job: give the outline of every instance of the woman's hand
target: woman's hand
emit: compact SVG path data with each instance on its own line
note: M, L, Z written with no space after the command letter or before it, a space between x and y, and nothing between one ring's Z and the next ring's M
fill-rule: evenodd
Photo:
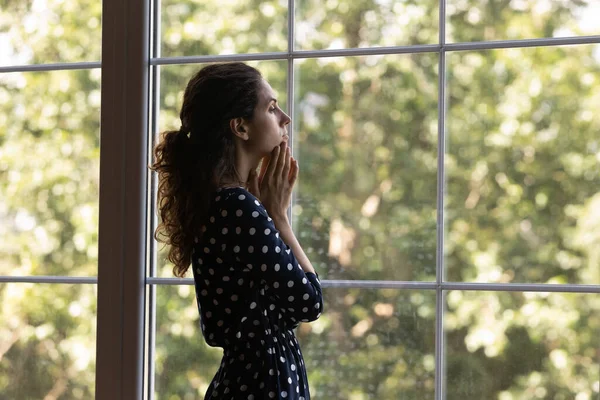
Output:
M268 158L263 159L259 175L255 170L251 171L249 178L249 191L261 201L274 220L287 220L287 212L291 199L292 190L297 179L299 170L297 161L291 155L291 151L285 142L280 145L275 147Z

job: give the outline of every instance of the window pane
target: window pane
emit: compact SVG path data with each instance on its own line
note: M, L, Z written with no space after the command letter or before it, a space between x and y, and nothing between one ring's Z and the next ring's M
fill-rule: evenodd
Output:
M557 399L589 399L596 398L600 389L598 370L600 355L598 351L598 339L600 332L600 296L593 294L480 292L450 291L447 295L448 312L444 318L447 349L446 378L447 400L478 399L530 399L534 398Z
M0 126L6 127L0 133L0 233L0 275L97 275L97 268L99 168L100 69L0 74Z
M435 292L353 289L324 289L324 297L328 308L318 320L310 324L302 323L295 331L305 359L311 393L313 397L330 399L369 398L396 400L399 395L404 399L432 399L434 390ZM208 347L202 337L194 286L157 286L156 386L156 395L160 398L202 398L220 365L222 349Z
M156 326L155 371L155 395L157 399L199 399L203 397L220 365L223 352L221 348L208 347L201 333L199 313L193 285L180 285L176 286L156 285L156 303L157 311Z
M179 115L183 99L183 95L188 82L196 72L200 70L204 65L170 65L160 67L160 79L161 93L160 98L159 131L179 129L181 127L181 123ZM262 61L260 62L248 62L247 64L257 68L263 76L270 84L274 90L281 108L285 111L287 110L287 61ZM161 277L173 277L173 265L167 261L168 248L159 244L158 248L157 271L157 275Z
M331 0L324 2L317 0L296 0L295 40L297 48L305 50L351 48L379 46L389 46L437 43L439 39L439 0L374 1L366 0Z
M0 9L0 65L38 64L63 62L99 61L101 57L101 20L102 4L101 0L36 0L32 1L14 0L4 0Z
M448 132L446 164L447 184L446 264L448 268L448 279L454 281L564 283L600 284L600 161L600 117L597 110L600 99L600 45L584 45L451 53L448 57L448 103L447 122Z
M225 1L217 0L194 1L162 0L161 8L162 18L162 57L179 56L208 55L267 52L272 51L286 51L288 46L287 37L287 0L229 0Z
M299 162L300 171L293 211L295 229L308 255L323 279L435 280L436 222L437 126L437 56L432 54L418 54L343 58L309 59L296 62L294 152Z
M94 397L95 376L96 324L96 305L97 291L95 285L86 285L11 283L0 283L0 399L90 399Z
M447 20L446 41L453 42L522 39L577 36L584 35L600 35L600 26L597 19L600 14L600 3L596 0L567 1L545 0L520 0L506 1L484 0L447 0L446 12Z
M361 289L327 288L323 292L325 303L323 315L313 323L300 325L297 332L304 356L312 395L318 399L340 399L422 400L434 398L435 368L435 291L415 291L384 289Z

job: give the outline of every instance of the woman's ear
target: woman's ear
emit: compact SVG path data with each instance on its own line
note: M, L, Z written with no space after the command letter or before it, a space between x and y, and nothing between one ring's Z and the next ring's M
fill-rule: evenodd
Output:
M233 134L239 138L243 140L248 140L249 138L249 130L246 122L243 118L239 117L230 120L230 127Z

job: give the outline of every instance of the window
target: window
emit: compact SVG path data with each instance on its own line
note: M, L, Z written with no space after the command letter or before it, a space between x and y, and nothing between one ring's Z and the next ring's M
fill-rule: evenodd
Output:
M440 399L596 398L600 391L598 337L600 325L600 121L596 111L600 92L600 30L595 17L600 11L596 1L514 0L510 1L438 0L376 1L367 0L173 1L111 1L35 1L26 7L12 0L0 13L0 126L7 126L0 134L0 305L0 398L36 397L101 398L194 399L202 396L219 365L222 352L206 346L201 336L192 279L173 279L163 251L150 238L156 222L154 203L155 178L146 171L154 132L177 127L183 90L191 74L209 62L243 60L259 68L274 87L293 121L292 145L301 173L291 211L295 231L323 280L326 309L320 319L297 329L315 399ZM96 287L98 353L92 350L96 332ZM102 87L99 60L102 41ZM103 37L99 37L102 10Z

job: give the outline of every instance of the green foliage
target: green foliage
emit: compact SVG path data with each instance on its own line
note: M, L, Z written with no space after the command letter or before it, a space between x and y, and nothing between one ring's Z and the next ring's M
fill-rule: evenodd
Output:
M600 284L600 52L598 44L573 46L452 52L446 54L444 245L445 278L452 281ZM434 281L436 263L438 150L438 54L432 53L305 59L294 61L294 152L300 163L300 178L293 209L295 230L322 279ZM95 275L97 259L100 70L0 74L0 275ZM600 301L597 294L580 294L449 291L445 295L446 390L448 399L591 399L598 396L598 337L600 333ZM320 399L432 399L435 380L435 295L433 291L326 288L324 312L317 322L300 325L297 331L306 360L313 397ZM89 398L94 394L95 293L86 285L1 284L0 293L0 399ZM287 1L167 1L162 1L161 55L169 56L286 51L288 46ZM303 50L438 43L438 1L300 0L296 2L295 48ZM0 1L0 64L96 61L100 56L100 1L51 0L19 1ZM448 0L446 39L451 42L600 34L598 25L589 22L598 11L593 1ZM201 336L193 286L157 287L156 384L157 399L200 399L219 365L221 350L208 347ZM160 66L160 130L179 127L178 113L185 84L200 65ZM262 71L287 109L287 61L251 62ZM159 254L158 276L172 276L163 250Z

